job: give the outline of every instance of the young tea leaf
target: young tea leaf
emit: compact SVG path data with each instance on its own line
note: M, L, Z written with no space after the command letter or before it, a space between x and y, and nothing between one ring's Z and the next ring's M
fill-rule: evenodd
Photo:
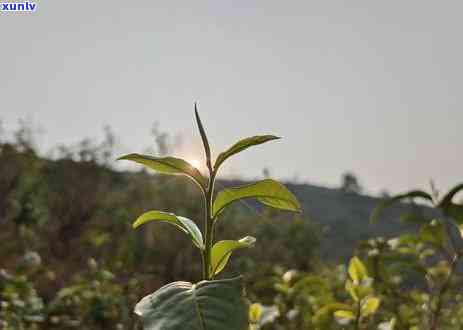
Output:
M255 136L243 139L234 144L234 145L225 151L219 154L215 162L214 166L214 170L217 171L218 169L224 161L233 155L238 153L252 146L258 145L273 140L279 139L281 138L273 135L261 135L259 136Z
M251 328L248 329L251 330L258 330L260 329L267 324L270 324L275 322L278 317L280 317L280 311L278 307L274 305L268 305L270 306L262 305L261 304L262 313L261 311L261 316L257 324L251 324ZM248 330L246 329L248 328L244 329L242 330Z
M225 240L217 242L213 247L211 253L211 267L213 276L214 276L221 272L225 267L233 251L238 249L251 247L255 244L256 238L249 236L247 236L237 241L233 240Z
M208 169L209 168L211 167L211 155L210 146L207 137L206 133L203 126L198 112L196 102L195 104L195 116L198 127L202 140L205 152Z
M149 211L140 216L136 220L132 225L134 229L148 222L153 221L166 222L176 226L178 228L184 232L189 235L192 241L199 249L204 250L204 244L202 234L196 224L191 220L187 218L175 215L176 214L159 211Z
M375 297L368 297L363 300L361 307L361 315L364 317L374 314L377 310L380 304L380 299Z
M368 277L367 269L358 257L354 256L350 261L348 268L348 272L354 284L359 284Z
M336 310L334 314L336 318L340 319L351 320L355 319L355 315L352 311L348 310Z
M350 305L339 303L332 303L327 305L326 305L321 308L317 311L313 317L313 322L318 325L325 324L329 319L336 311L341 310L351 311L352 309Z
M203 191L207 185L206 181L199 171L193 166L184 160L179 158L171 157L155 157L147 155L143 155L134 153L119 157L118 160L129 160L146 166L154 170L164 174L179 175L184 175L188 177L194 181Z
M259 303L254 303L250 305L249 310L249 322L252 324L258 324L262 316L263 312L263 308L261 304Z
M299 212L301 211L301 207L296 197L282 184L272 179L266 179L253 184L233 188L229 188L219 192L213 204L213 216L215 217L228 205L238 200L246 198L255 198L263 204L274 208Z

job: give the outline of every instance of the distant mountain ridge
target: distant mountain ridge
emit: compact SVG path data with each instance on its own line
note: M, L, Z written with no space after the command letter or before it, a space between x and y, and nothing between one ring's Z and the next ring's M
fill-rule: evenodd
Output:
M434 213L431 208L414 204L398 203L386 210L378 223L370 224L370 217L373 210L383 199L354 193L345 192L340 189L329 188L306 184L284 183L296 195L300 202L305 216L321 226L323 234L320 249L321 257L332 261L345 260L350 257L360 240L365 240L376 237L390 238L402 233L414 231L419 227L415 224L401 221L401 217L412 211L430 215ZM220 180L224 186L237 186L250 183L245 181L229 180Z

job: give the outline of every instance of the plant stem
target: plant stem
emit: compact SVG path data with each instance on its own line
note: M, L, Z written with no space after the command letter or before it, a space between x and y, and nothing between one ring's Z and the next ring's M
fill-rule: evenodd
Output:
M449 288L453 274L455 271L458 259L459 259L459 255L457 253L453 258L450 265L450 270L448 275L440 289L437 298L437 305L431 316L431 325L430 329L433 330L437 330L438 328L438 324L440 313L443 307L444 295Z
M357 313L355 323L355 329L358 330L360 329L361 310L361 304L360 299L357 303Z
M213 274L210 273L211 269L211 253L213 240L214 228L212 212L212 207L214 191L215 177L216 173L209 167L210 176L209 183L206 193L205 200L205 249L203 255L203 280L209 280L212 278Z
M205 260L206 260L205 251L203 251L201 252L202 266L202 276L201 280L205 280L207 276L207 268L208 270Z

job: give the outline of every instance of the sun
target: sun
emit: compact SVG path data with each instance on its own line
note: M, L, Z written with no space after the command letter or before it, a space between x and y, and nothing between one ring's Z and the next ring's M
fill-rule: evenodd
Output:
M198 169L199 169L201 165L199 161L200 160L195 159L191 159L187 161L194 167Z

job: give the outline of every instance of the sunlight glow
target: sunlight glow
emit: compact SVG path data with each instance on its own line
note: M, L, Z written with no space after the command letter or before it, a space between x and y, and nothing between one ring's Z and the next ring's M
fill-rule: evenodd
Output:
M194 167L198 169L201 167L200 162L196 159L191 159L187 161Z

